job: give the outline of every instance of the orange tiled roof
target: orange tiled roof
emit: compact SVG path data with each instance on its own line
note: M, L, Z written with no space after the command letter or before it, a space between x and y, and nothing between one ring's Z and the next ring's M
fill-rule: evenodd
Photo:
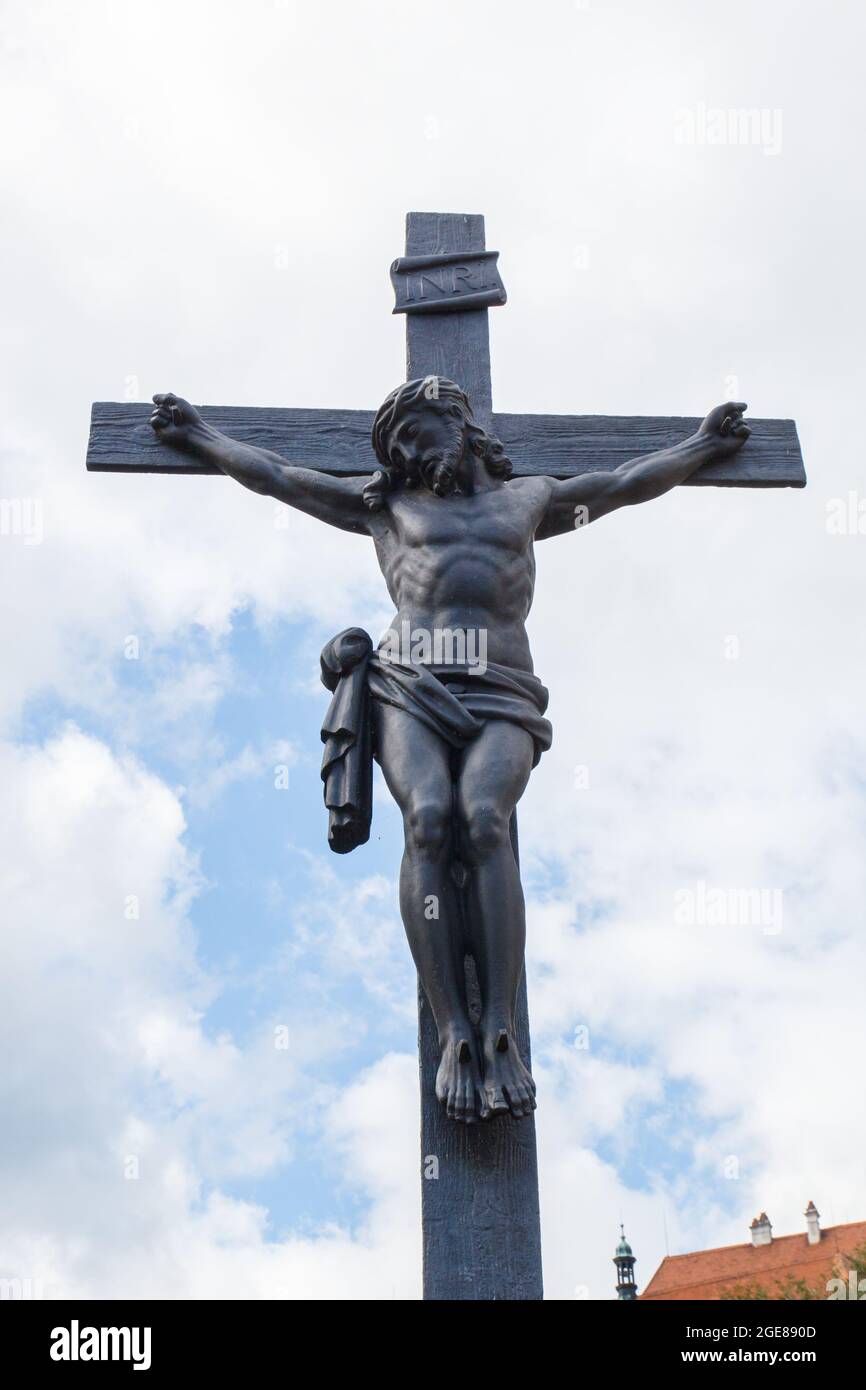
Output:
M809 1246L805 1232L773 1239L771 1244L756 1246L749 1243L666 1257L638 1299L646 1300L719 1300L723 1290L742 1284L759 1283L773 1297L776 1283L790 1276L795 1280L803 1278L811 1285L822 1284L831 1277L831 1267L866 1241L866 1220L822 1229L820 1242Z

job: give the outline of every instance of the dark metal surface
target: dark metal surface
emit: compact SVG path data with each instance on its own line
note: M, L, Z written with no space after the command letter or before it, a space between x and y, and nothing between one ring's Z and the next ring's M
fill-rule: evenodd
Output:
M620 417L494 413L486 416L493 434L504 442L517 476L545 475L566 478L598 469L611 469L631 458L667 447L694 431L701 421L695 417ZM377 467L370 440L374 411L202 406L202 417L222 432L255 447L269 449L291 462L339 475L363 475ZM186 454L169 452L160 445L148 423L153 405L140 403L95 402L92 411L87 467L92 471L218 474L222 470ZM742 455L706 465L685 481L684 486L803 487L806 477L794 420L749 419L752 435ZM476 407L476 415L483 419L485 410Z
M504 305L507 297L497 266L498 251L477 252L447 252L405 257L393 261L390 273L396 301L393 313L429 313L456 312Z
M418 993L421 1126L424 1298L431 1300L540 1300L543 1292L535 1116L516 1119L509 1114L472 1126L451 1123L435 1097L434 1085L440 1056L436 1026L420 983ZM439 373L458 381L472 398L477 419L489 418L492 402L487 314L483 311L445 318L410 316L407 320L407 378ZM481 252L485 244L484 217L411 213L407 218L406 253L412 255L460 250ZM518 991L515 1023L519 1047L527 1065L531 1066L526 980L524 971ZM471 1013L479 1013L475 965L470 956L467 966ZM512 844L517 851L516 814L511 821ZM425 1175L436 1170L436 1179Z

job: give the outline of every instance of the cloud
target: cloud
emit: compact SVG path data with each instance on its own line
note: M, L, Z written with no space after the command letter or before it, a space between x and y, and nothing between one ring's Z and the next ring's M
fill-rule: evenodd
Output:
M11 535L1 541L27 592L26 615L21 613L20 590L5 585L1 601L10 642L0 712L7 723L19 717L24 701L62 687L65 699L112 716L127 733L136 733L118 689L117 666L122 662L152 670L166 644L187 645L189 658L169 671L157 668L161 684L148 711L136 712L161 726L212 710L231 676L213 645L229 632L232 618L251 606L262 625L295 617L336 624L359 592L376 578L371 556L359 556L361 574L351 574L335 533L320 535L315 524L300 515L290 534L273 526L275 505L220 480L107 477L85 474L80 459L70 472L44 435L38 447L0 446L4 495L11 498L36 497L44 500L44 536L41 545L26 546Z
M0 776L18 789L17 809L5 801L2 836L9 855L2 889L8 912L2 1006L4 1041L3 1109L15 1121L4 1149L2 1239L5 1277L41 1281L52 1295L107 1296L123 1287L126 1296L310 1297L403 1297L416 1279L418 1232L406 1218L417 1200L413 1131L415 1072L413 1059L390 1053L341 1091L315 1072L316 1055L277 1047L266 1021L245 1044L206 1029L206 1009L220 988L198 965L186 911L199 883L195 862L183 843L184 819L177 798L134 759L118 759L102 744L71 727L43 748L0 748ZM327 1225L304 1238L275 1238L264 1209L226 1194L224 1183L277 1169L290 1173L299 1128L371 1208L352 1228Z
M210 805L229 788L239 782L268 773L273 777L288 777L290 768L299 759L298 751L286 740L280 740L257 749L247 744L236 756L219 761L198 783L186 789L189 802L196 805Z

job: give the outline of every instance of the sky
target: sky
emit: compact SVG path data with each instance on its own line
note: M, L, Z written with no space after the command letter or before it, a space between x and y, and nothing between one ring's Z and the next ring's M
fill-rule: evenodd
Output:
M404 374L404 332L387 279L408 210L481 212L510 298L490 315L494 404L500 411L695 416L732 397L758 417L795 417L810 481L806 490L684 489L540 546L530 638L556 732L520 806L546 1297L560 1300L614 1297L612 1254L624 1221L643 1287L664 1255L746 1240L751 1217L765 1208L778 1234L803 1230L810 1198L826 1225L866 1218L866 1111L862 1102L866 769L863 705L866 515L862 436L864 12L856 3L578 3L329 3L4 0L0 7L0 282L0 552L4 653L0 676L3 964L0 986L0 1274L45 1297L408 1299L420 1296L419 1166L414 977L396 906L400 816L379 780L371 842L346 858L329 853L320 778L320 646L349 624L380 633L390 612L371 546L219 479L85 473L89 404L172 390L199 403L373 409ZM734 905L751 890L762 908L740 925Z

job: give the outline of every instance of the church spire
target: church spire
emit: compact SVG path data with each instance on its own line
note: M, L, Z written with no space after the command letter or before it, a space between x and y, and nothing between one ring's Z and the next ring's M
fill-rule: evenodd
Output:
M634 1276L635 1258L630 1245L625 1238L624 1228L621 1224L621 1238L617 1246L614 1258L617 1274L617 1295L619 1300L637 1300L637 1288Z

